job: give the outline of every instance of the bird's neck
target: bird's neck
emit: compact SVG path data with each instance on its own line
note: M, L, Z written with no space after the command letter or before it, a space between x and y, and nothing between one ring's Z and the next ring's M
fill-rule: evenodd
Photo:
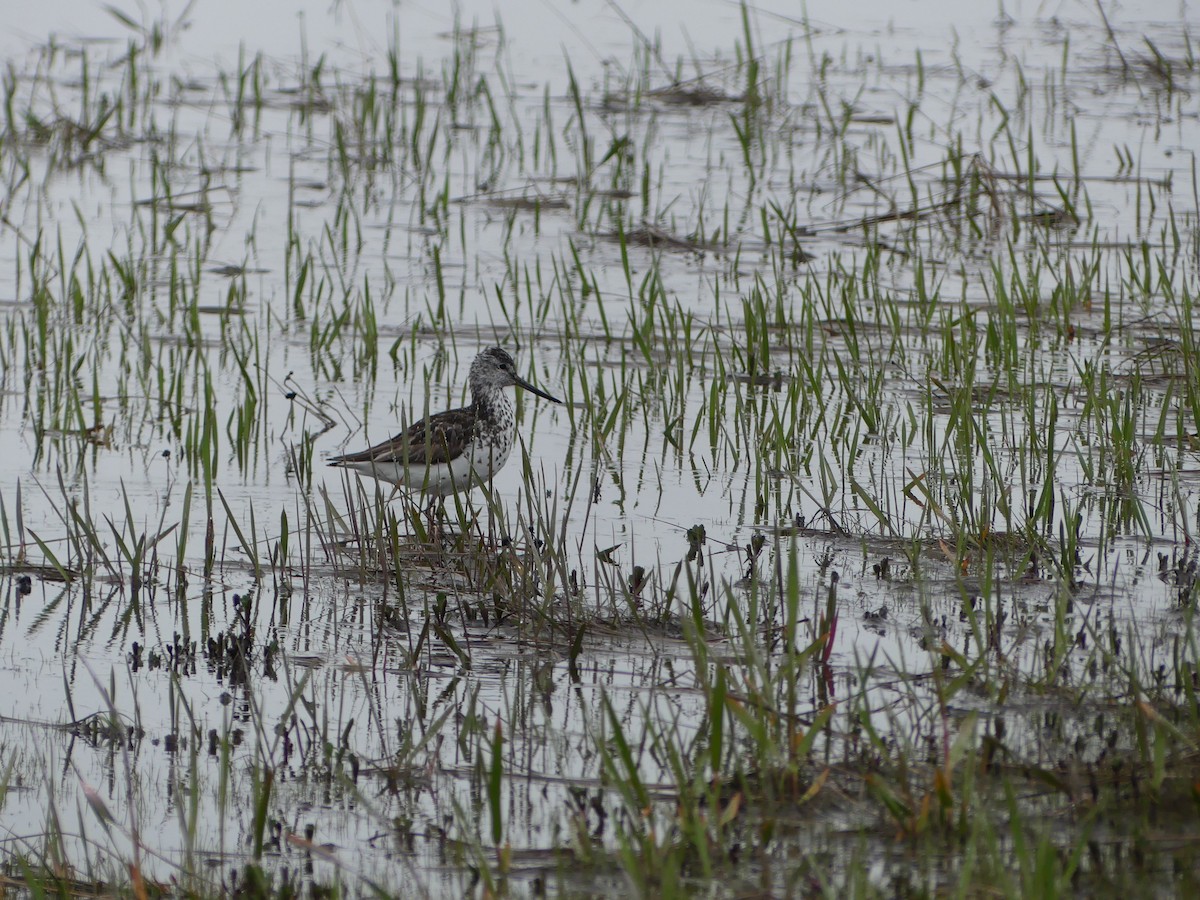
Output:
M503 418L507 415L511 415L512 409L512 404L504 390L483 390L475 392L472 405L481 416L492 418Z

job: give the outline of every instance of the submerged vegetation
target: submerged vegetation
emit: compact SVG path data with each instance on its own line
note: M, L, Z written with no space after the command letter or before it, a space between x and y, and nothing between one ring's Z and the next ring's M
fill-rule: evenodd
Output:
M614 5L620 43L570 30L587 54L522 45L516 20L422 35L398 7L350 52L300 24L294 55L274 59L247 39L234 64L195 63L188 27L200 5L149 22L110 7L121 42L53 37L6 61L0 87L0 341L0 638L11 684L0 730L0 834L5 884L32 893L475 896L839 896L1193 894L1200 890L1200 652L1194 627L1200 511L1200 345L1192 307L1200 294L1200 75L1186 26L1110 19L996 21L950 35L912 25L869 34L722 5L727 43L674 57ZM560 409L519 402L519 447L491 485L447 500L440 521L427 520L420 501L326 468L326 457L380 440L414 418L458 403L469 360L493 343L509 347L532 381L566 401Z

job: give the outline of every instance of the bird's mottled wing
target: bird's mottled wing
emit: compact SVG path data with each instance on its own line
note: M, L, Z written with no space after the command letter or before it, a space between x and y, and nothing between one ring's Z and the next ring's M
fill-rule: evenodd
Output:
M404 455L395 457L411 465L433 465L447 463L463 454L470 439L476 417L466 408L444 412L416 423L404 434L404 448L398 448Z
M462 454L470 438L475 418L468 407L440 413L415 423L406 431L365 450L331 459L332 464L375 462L397 462L407 466L416 465L433 465L447 463Z

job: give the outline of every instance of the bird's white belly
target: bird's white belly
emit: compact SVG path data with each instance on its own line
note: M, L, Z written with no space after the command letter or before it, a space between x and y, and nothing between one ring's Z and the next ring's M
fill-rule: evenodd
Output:
M463 457L470 456L470 485L486 484L505 464L511 452L513 442L509 440L494 444L478 443L473 442L471 452Z
M453 460L428 466L413 463L402 469L396 464L396 477L388 479L411 490L442 497L461 491L487 484L493 475L503 467L511 453L512 442L508 441L492 444L473 441L467 451Z

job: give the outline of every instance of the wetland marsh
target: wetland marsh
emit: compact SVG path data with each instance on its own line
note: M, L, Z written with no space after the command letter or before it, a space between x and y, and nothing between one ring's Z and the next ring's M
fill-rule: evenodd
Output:
M1200 82L1188 3L959 5L864 3L849 11L711 2L646 11L613 4L318 4L284 17L202 1L26 9L0 45L0 642L7 686L0 712L0 875L30 894L674 897L1192 895L1200 890L1200 651L1194 626L1200 522L1200 176ZM438 524L413 500L325 464L463 401L471 359L497 344L562 407L518 396L518 447L486 487L448 498Z

